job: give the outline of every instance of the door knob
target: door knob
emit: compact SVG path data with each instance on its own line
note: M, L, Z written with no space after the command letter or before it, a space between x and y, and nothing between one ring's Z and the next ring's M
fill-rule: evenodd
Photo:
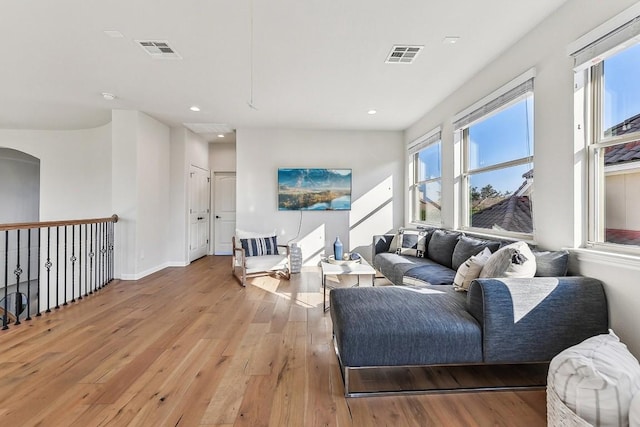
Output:
M197 220L201 220L204 218L202 217L197 217Z
M217 215L215 217L216 219L220 219L221 217Z

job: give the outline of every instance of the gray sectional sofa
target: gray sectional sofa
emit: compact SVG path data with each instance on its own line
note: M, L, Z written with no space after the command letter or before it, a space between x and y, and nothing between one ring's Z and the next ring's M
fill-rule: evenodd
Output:
M593 278L565 276L567 260L566 252L542 252L535 255L539 260L535 278L480 278L473 280L467 292L456 291L452 285L457 266L486 247L493 251L505 243L468 237L454 232L429 230L427 234L446 235L447 239L436 239L436 244L423 251L413 252L390 248L394 235L375 236L373 265L397 286L387 286L332 289L330 295L330 307L336 351L343 371L346 396L360 395L351 391L349 377L351 370L367 367L542 363L547 363L559 352L588 338L608 331L608 314L605 294L601 282Z

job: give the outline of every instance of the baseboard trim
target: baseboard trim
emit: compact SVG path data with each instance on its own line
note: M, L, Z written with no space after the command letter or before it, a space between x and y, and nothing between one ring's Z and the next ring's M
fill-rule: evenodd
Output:
M153 267L142 272L134 274L121 274L120 280L128 281L132 281L139 280L145 277L161 270L165 268L169 267L169 263L166 263Z

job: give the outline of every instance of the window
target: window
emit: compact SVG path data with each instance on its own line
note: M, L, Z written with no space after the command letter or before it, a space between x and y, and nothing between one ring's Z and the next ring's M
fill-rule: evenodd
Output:
M409 147L409 164L410 178L409 189L410 211L410 222L437 225L441 225L441 136L440 129L436 129L425 136Z
M637 24L640 18L636 18L574 54L576 61L576 81L586 81L586 117L589 160L589 230L588 243L593 246L606 246L612 249L637 250L640 246L640 190L640 103L640 80L637 73L640 68L640 43L637 38L640 31Z
M453 125L462 141L462 183L461 224L462 228L484 231L491 230L492 234L510 235L528 237L533 234L532 204L533 161L533 69L490 97L488 101L481 101L480 106L467 109L470 113L459 113Z

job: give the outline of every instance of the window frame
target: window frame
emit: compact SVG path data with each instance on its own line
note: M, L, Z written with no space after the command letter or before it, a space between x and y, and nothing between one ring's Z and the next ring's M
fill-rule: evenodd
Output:
M627 245L611 242L606 242L606 167L602 158L606 148L621 145L640 140L640 131L621 135L606 136L603 129L604 113L604 65L605 61L624 49L631 46L640 45L640 40L633 43L625 41L617 45L609 52L600 56L598 61L587 67L576 71L576 81L583 79L586 83L584 93L584 112L587 152L587 192L588 196L586 201L587 209L587 230L585 242L586 247L602 250L608 252L640 255L640 245Z
M436 222L416 218L416 194L419 194L419 186L423 184L427 184L435 182L440 182L440 187L442 190L442 142L441 127L437 127L411 143L407 146L408 170L408 199L409 223L430 226L441 227L443 223L442 218L442 191L440 201L441 210L440 221ZM423 180L419 180L419 163L418 161L420 152L436 144L439 144L440 176Z
M535 69L531 69L519 76L496 91L455 116L454 121L454 128L456 133L455 140L461 142L460 194L459 229L477 234L504 237L532 241L535 232L527 233L476 227L471 226L470 198L471 194L470 180L473 175L504 169L529 163L533 164L535 153L532 155L487 166L470 169L470 146L469 129L474 125L493 116L530 97L534 97L533 81L535 77ZM531 200L531 207L532 223L534 218L534 205ZM509 92L515 91L517 96L509 97ZM504 102L500 102L500 97L508 97ZM526 89L523 93L517 94L519 89ZM531 142L534 146L535 135Z

